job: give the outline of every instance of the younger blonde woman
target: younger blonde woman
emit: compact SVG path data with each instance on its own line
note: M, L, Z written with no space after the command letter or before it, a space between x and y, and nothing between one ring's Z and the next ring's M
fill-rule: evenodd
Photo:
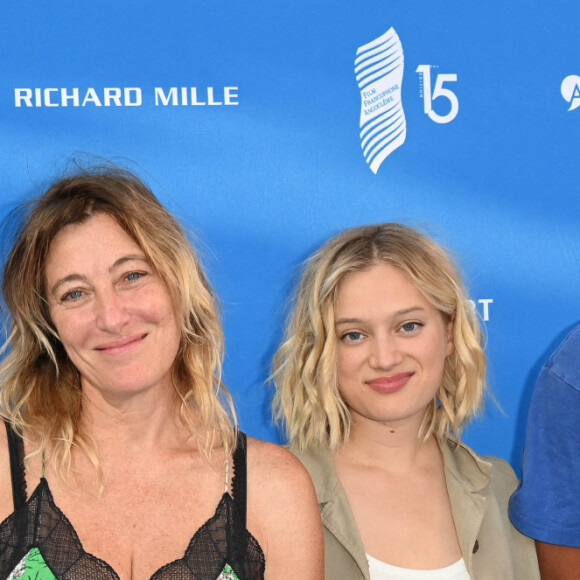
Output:
M533 542L516 531L507 518L507 503L518 482L512 469L504 460L480 456L459 440L461 432L483 406L485 361L478 321L468 302L460 275L445 251L431 239L404 225L390 223L349 229L327 243L307 261L286 335L274 361L276 386L275 413L285 423L292 448L308 469L316 487L325 532L326 578L355 580L412 579L534 580L539 577Z

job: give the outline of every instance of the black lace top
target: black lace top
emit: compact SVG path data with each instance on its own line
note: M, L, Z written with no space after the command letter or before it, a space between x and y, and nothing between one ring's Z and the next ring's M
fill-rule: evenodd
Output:
M43 478L28 500L24 472L22 439L7 425L15 511L0 524L0 579L35 578L42 580L119 580L118 574L105 562L85 551L71 523L55 504L47 480ZM261 547L246 528L246 436L240 432L233 457L234 475L231 486L232 494L224 493L213 516L195 533L182 558L166 564L152 576L150 580L260 580L264 578L265 561Z

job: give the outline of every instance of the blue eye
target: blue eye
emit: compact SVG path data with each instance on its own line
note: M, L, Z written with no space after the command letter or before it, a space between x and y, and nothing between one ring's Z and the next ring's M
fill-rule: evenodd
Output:
M83 292L80 290L73 290L64 295L62 298L63 301L69 300L74 301L78 300L83 297Z
M127 280L130 281L134 281L138 280L144 276L144 274L140 272L130 272L126 277Z
M423 326L424 325L418 322L407 322L401 326L401 330L405 333L412 333L416 332L419 328Z
M352 343L357 342L363 339L364 335L360 332L355 331L351 331L342 335L341 339L343 342Z

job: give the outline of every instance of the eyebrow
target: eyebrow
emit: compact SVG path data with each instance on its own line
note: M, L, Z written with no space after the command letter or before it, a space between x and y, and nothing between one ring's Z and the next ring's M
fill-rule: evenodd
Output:
M59 288L66 283L80 281L86 282L86 277L76 273L73 273L62 278L56 281L56 282L52 287L50 291L50 295L56 295Z
M423 312L426 310L422 307L418 306L408 308L404 309L394 312L389 318L395 318L409 314L415 312ZM352 318L341 318L335 321L335 327L343 324L359 324L365 322L365 319L361 318L354 317Z
M148 262L146 258L143 254L134 254L130 255L124 256L115 261L111 267L109 268L109 272L115 271L114 270L127 262L133 261L137 261Z
M61 286L67 283L80 281L81 282L87 282L87 277L78 273L72 273L57 280L50 290L51 295L55 295ZM138 254L132 254L130 255L124 256L115 261L108 270L110 274L112 272L127 262L136 261L148 262L144 255Z

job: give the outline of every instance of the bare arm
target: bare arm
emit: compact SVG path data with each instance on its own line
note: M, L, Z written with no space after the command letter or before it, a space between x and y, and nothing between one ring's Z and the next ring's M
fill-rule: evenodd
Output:
M540 542L536 542L536 547L542 580L580 580L580 548L574 548Z
M249 439L248 460L248 529L258 538L266 557L266 580L284 580L290 577L305 580L324 580L324 557L323 534L319 509L313 485L308 474L300 462L286 450L271 444Z

